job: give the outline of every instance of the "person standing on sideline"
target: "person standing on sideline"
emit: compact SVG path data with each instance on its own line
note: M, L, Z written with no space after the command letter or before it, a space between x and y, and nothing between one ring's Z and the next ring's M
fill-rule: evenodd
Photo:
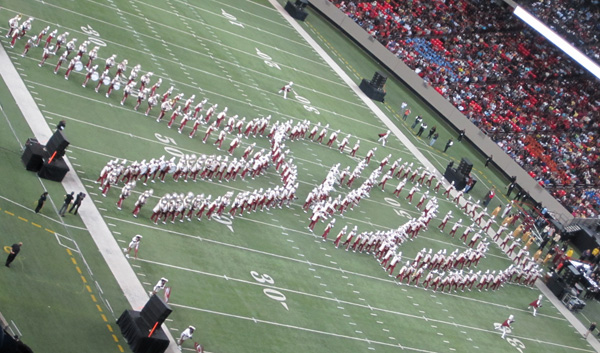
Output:
M416 135L416 136L421 137L421 136L425 130L426 128L427 130L427 124L424 122L422 122Z
M10 263L12 263L20 251L20 249L23 244L24 243L20 242L12 245L11 250L7 258L5 265L6 267L10 267Z
M436 131L436 133L434 133L430 140L429 145L432 146L433 146L439 137L439 135Z
M462 139L465 135L465 129L459 131L458 142L462 142Z
M427 139L431 139L431 138L435 133L437 129L436 126L433 126L429 131L427 137Z
M44 192L40 197L38 201L37 200L37 205L35 209L35 213L39 213L39 212L42 208L43 207L46 200L47 200L48 192Z
M487 168L492 161L493 159L493 155L489 155L491 156L488 156L485 162L485 165L483 165Z
M74 202L68 212L71 213L74 209L74 215L77 215L78 210L83 200L86 196L87 195L82 192L80 192L77 196Z
M508 183L506 195L507 196L509 197L512 192L512 191L516 186L516 181L512 181L511 181L509 185ZM514 179L516 180L516 178Z
M62 206L59 211L59 215L63 217L65 216L65 213L73 200L75 198L74 193L74 192L69 193L71 194L66 194L64 199L64 203Z
M446 153L449 147L450 148L453 144L454 143L452 138L450 138L446 144L445 148L444 149L444 153Z
M411 128L411 129L415 130L414 129L417 125L421 123L422 119L423 120L421 116L417 115L415 118L415 120L412 125Z
M593 332L596 328L597 325L596 322L592 322L589 327L585 334L584 333L584 338L587 338L589 334Z
M57 124L56 129L57 131L61 130L60 131L64 130L66 126L66 121L64 120L62 120Z
M491 201L495 196L495 191L493 187L488 191L488 192L484 198L483 203L482 203L484 207L487 207Z
M192 338L194 330L195 332L195 327L190 325L182 332L178 340L177 341L177 345L180 351L182 349L181 346L183 343L185 341Z

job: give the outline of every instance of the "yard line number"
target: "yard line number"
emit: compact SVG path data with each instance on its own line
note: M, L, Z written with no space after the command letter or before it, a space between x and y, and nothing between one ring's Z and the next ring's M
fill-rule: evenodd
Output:
M262 59L263 59L265 64L270 67L275 68L279 70L281 70L280 66L276 63L273 60L270 56L262 52L257 48L255 48L256 50L257 55Z
M88 24L87 26L82 26L80 27L83 32L89 36L88 39L90 42L98 46L102 47L106 47L106 43L104 41L100 39L100 34L96 31Z
M228 19L231 24L244 28L244 25L240 22L238 21L236 17L228 13L223 9L221 9L222 13L223 16Z
M390 205L394 207L393 209L396 214L403 217L410 218L411 218L410 214L407 212L403 210L399 209L396 208L398 207L402 207L402 205L397 201L392 198L386 197L383 199Z
M512 346L516 348L519 352L523 353L523 351L526 347L525 346L519 339L513 338L507 338L506 341Z
M276 289L267 287L263 289L263 293L269 298L278 302L287 310L290 311L286 302L286 296L282 293ZM254 271L249 272L255 281L262 284L273 285L275 281L272 277L266 274L260 274Z

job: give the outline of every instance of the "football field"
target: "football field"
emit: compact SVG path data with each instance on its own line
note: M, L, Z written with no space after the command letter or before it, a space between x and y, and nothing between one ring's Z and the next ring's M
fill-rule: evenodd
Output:
M383 189L376 186L350 210L317 223L313 232L308 228L312 211L303 209L307 195L325 180L332 166L354 170L372 148L376 154L351 187L337 182L328 196L343 198L363 184L384 158L391 154L386 170L399 158L420 172L431 167L443 173L447 164L468 156L479 181L469 197L480 201L493 185L498 191L487 210L506 205L505 182L494 168L484 168L482 159L467 143L457 143L444 154L444 144L457 133L399 82L388 78L386 103L366 102L356 90L356 84L382 68L311 9L305 23L287 20L283 1L207 0L43 0L4 0L0 6L3 48L35 103L52 132L59 121L66 120L65 134L70 142L66 155L85 190L70 190L25 170L20 160L22 146L33 133L22 112L27 109L11 90L15 82L0 80L0 177L0 228L3 248L21 240L25 245L10 269L1 270L0 311L34 352L117 352L130 351L114 320L131 305L118 274L105 263L106 255L119 256L135 234L144 235L136 258L127 260L147 293L162 276L169 279L171 314L165 324L175 338L190 324L198 328L192 339L183 343L183 351L193 351L193 341L202 344L206 352L575 352L596 351L545 297L536 317L527 307L541 293L538 288L506 283L498 290L434 292L390 277L372 254L334 247L335 237L344 226L363 232L393 230L422 215L416 204L424 193L437 198L438 212L427 229L398 246L403 256L394 273L422 249L435 253L467 250L467 244L447 232L461 218L460 234L473 220L440 191L408 179L399 197L392 193L402 178L391 178ZM292 126L305 122L311 127L327 128L323 144L307 138L285 139L286 162L297 170L296 198L290 203L231 216L228 208L219 216L153 222L150 218L154 207L165 194L219 196L279 188L285 182L273 162L262 174L228 181L216 178L176 179L168 173L163 181L139 180L119 210L116 205L123 185L121 181L103 194L97 180L103 167L111 160L121 163L204 157L241 160L248 145L270 156L271 140L267 136L275 122ZM135 110L140 77L152 71L149 87L162 80L155 92L161 96L172 86L171 99L182 93L178 107L195 94L192 107L205 98L202 114L215 105L215 114L190 137L194 120L181 127L181 114L167 127L172 110L159 122L160 103L146 114L147 99ZM108 86L92 79L83 87L86 68L64 77L70 61L83 41L89 41L83 63L94 46L98 46L97 71L101 75L107 58L115 53L117 62L129 61L118 87L107 96ZM118 244L106 251L77 215L58 216L65 192L87 193L82 209L97 208L109 230L105 235ZM45 27L78 39L73 54L53 73L64 46L40 67L45 39L22 56L27 38L36 36ZM486 234L491 247L479 264L463 271L503 271L513 263ZM4 34L8 20L18 14L34 18L31 31L12 48ZM433 146L411 126L417 113L441 135ZM243 134L248 122L270 116L266 132ZM120 105L131 68L141 66L132 94ZM511 314L517 319L505 340L493 324L503 322ZM148 189L154 192L136 218L132 214L136 199ZM208 127L227 106L226 119L202 143ZM40 214L34 214L35 202L45 189L51 194ZM243 125L241 135L224 129L230 118ZM450 209L455 214L443 233L437 227ZM407 102L413 114L402 121L400 103ZM279 89L291 81L294 87L285 100ZM325 242L321 236L332 218L336 223ZM384 147L377 137L387 130L393 131ZM227 150L236 137L242 142L230 155ZM332 133L340 131L331 148L325 144ZM221 149L214 143L221 132L226 131ZM345 136L349 141L343 152L336 148ZM349 152L359 139L360 147L354 158ZM406 200L412 187L417 187L413 202ZM114 76L116 65L109 71L109 82Z

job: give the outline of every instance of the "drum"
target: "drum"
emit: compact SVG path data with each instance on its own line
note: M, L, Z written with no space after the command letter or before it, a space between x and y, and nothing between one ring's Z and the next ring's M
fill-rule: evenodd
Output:
M103 82L102 80L103 85L109 85L111 81L110 77L106 76L105 78L104 76Z
M93 81L97 81L99 80L99 76L98 72L93 72L91 76L91 80Z
M79 61L75 63L74 70L78 72L83 70L83 64Z
M114 87L115 90L119 90L121 88L121 84L120 82L116 82L113 87Z

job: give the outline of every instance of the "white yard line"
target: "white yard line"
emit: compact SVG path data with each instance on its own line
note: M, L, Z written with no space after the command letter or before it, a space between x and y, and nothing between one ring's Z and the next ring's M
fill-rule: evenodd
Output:
M148 300L148 295L124 256L118 243L112 235L110 230L104 221L99 211L92 203L88 203L86 207L80 208L79 213L81 218L104 259L132 308L143 307ZM52 136L52 131L8 56L4 48L0 45L0 74L5 81L13 97L20 108L25 119L33 133L40 143L45 143ZM61 183L66 190L85 190L84 186L75 172L68 173ZM177 353L172 343L169 349L169 353ZM65 162L70 169L74 168L66 157ZM165 332L169 336L168 329L164 328ZM173 338L169 337L173 343Z

